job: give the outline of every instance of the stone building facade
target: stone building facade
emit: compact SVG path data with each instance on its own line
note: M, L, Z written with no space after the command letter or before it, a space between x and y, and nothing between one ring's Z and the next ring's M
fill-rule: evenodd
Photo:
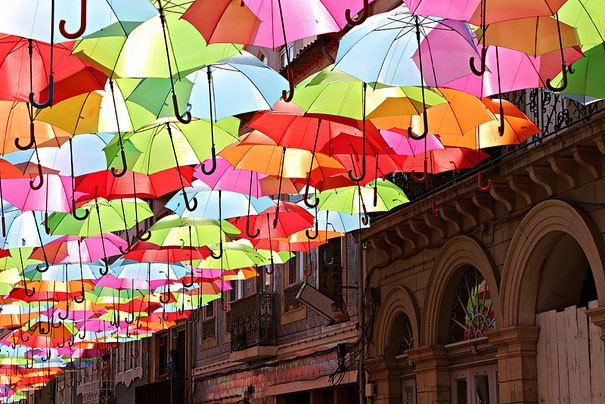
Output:
M543 139L499 159L482 175L494 181L489 192L479 191L476 175L466 176L424 199L374 221L372 227L360 235L366 244L364 260L369 286L378 290L381 298L366 366L367 378L374 389L372 403L472 403L605 402L601 386L605 380L602 336L605 308L604 235L605 229L605 115L597 112L598 107L580 107L557 96L560 105L552 102L552 95L534 90L541 111L536 118L546 132ZM559 118L570 112L578 114L576 123Z

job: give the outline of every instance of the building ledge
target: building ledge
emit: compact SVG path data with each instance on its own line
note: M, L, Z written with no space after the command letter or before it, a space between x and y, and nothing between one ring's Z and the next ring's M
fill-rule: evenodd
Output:
M277 352L277 346L256 346L248 348L238 351L232 351L229 358L231 362L247 362L256 361L262 359L270 358L276 356Z

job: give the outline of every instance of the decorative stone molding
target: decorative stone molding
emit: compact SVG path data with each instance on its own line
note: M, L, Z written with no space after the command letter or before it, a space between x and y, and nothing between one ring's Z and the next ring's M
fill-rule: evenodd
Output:
M456 236L449 241L441 248L433 265L428 284L427 292L423 307L422 326L420 336L420 344L429 345L440 342L439 330L444 328L442 322L449 320L449 312L445 315L442 309L447 291L455 289L456 285L452 284L451 280L460 267L468 265L477 268L488 284L494 302L498 302L499 275L491 257L483 246L476 240L468 236ZM500 320L500 312L497 304L495 308L497 325Z
M505 259L503 276L501 285L499 307L507 307L501 326L506 327L516 325L533 325L535 321L535 307L540 278L539 266L549 251L535 251L538 243L548 236L558 232L567 234L574 238L583 250L589 262L596 285L599 301L605 301L605 274L603 265L605 252L601 235L589 215L568 203L560 200L548 200L538 204L528 212L519 225L510 243Z
M418 306L411 292L406 287L398 286L391 289L382 300L378 314L375 328L376 342L376 356L380 356L385 355L389 337L391 333L392 327L396 325L395 322L398 315L402 313L408 317L411 325L414 340L417 344L419 340L420 316Z

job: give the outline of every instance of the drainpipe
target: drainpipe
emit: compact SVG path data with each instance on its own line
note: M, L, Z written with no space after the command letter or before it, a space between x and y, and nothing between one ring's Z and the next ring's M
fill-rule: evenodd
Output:
M361 229L358 241L358 259L359 261L357 274L358 290L357 300L358 312L358 318L360 334L360 354L358 370L358 374L359 404L366 404L365 387L365 372L364 365L366 336L364 335L365 325L365 306L364 308L365 298L364 300L366 286L365 283L365 250L363 247L363 242L361 239Z

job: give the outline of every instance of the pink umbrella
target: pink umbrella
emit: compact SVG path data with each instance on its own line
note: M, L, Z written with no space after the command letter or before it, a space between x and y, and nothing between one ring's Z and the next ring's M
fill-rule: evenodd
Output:
M438 136L429 134L424 140L415 140L407 136L402 135L398 133L386 130L381 130L380 133L389 146L394 150L396 154L404 156L413 156L424 153L431 150L444 149L443 145L439 139ZM426 148L425 145L425 140L426 142Z
M515 50L490 46L487 50L486 57L486 71L481 77L471 73L441 86L461 90L481 98L500 93L504 93L529 88L545 87L547 78L554 77L561 72L560 52L556 51L533 57ZM564 49L565 60L570 64L583 57L581 50L575 47ZM499 70L496 55L496 48L499 60ZM500 83L497 82L500 77Z
M49 262L55 264L78 262L93 262L97 260L119 255L127 248L127 242L113 233L105 233L102 235L97 235L87 238L76 236L63 236L49 243L45 247L45 252ZM38 247L32 251L31 258L43 261L44 259L42 248Z
M198 28L207 41L214 41L241 43L275 49L293 41L342 30L347 24L358 25L366 19L369 13L369 2L374 0L253 0L227 1L223 0L211 2L196 0L182 17ZM282 91L284 100L291 101L294 94L294 79L291 68L291 49L287 46L286 53L288 77L291 92ZM233 3L247 6L251 13L246 14L247 10L234 8ZM359 18L353 19L353 15L363 9ZM237 26L232 22L237 20Z
M41 187L37 189L30 188L30 178L18 178L1 180L3 191L3 198L16 207L21 210L61 212L71 212L71 191L72 189L70 177L49 174L45 174L43 183Z
M235 169L228 161L221 158L217 158L216 165L216 170L210 175L205 175L201 169L201 165L195 166L194 177L201 180L213 189L227 191L242 193L249 193L253 196L258 198L265 195L262 190L261 184L261 180L268 175L247 170ZM204 162L210 164L212 159L209 159ZM252 182L252 187L249 186Z

